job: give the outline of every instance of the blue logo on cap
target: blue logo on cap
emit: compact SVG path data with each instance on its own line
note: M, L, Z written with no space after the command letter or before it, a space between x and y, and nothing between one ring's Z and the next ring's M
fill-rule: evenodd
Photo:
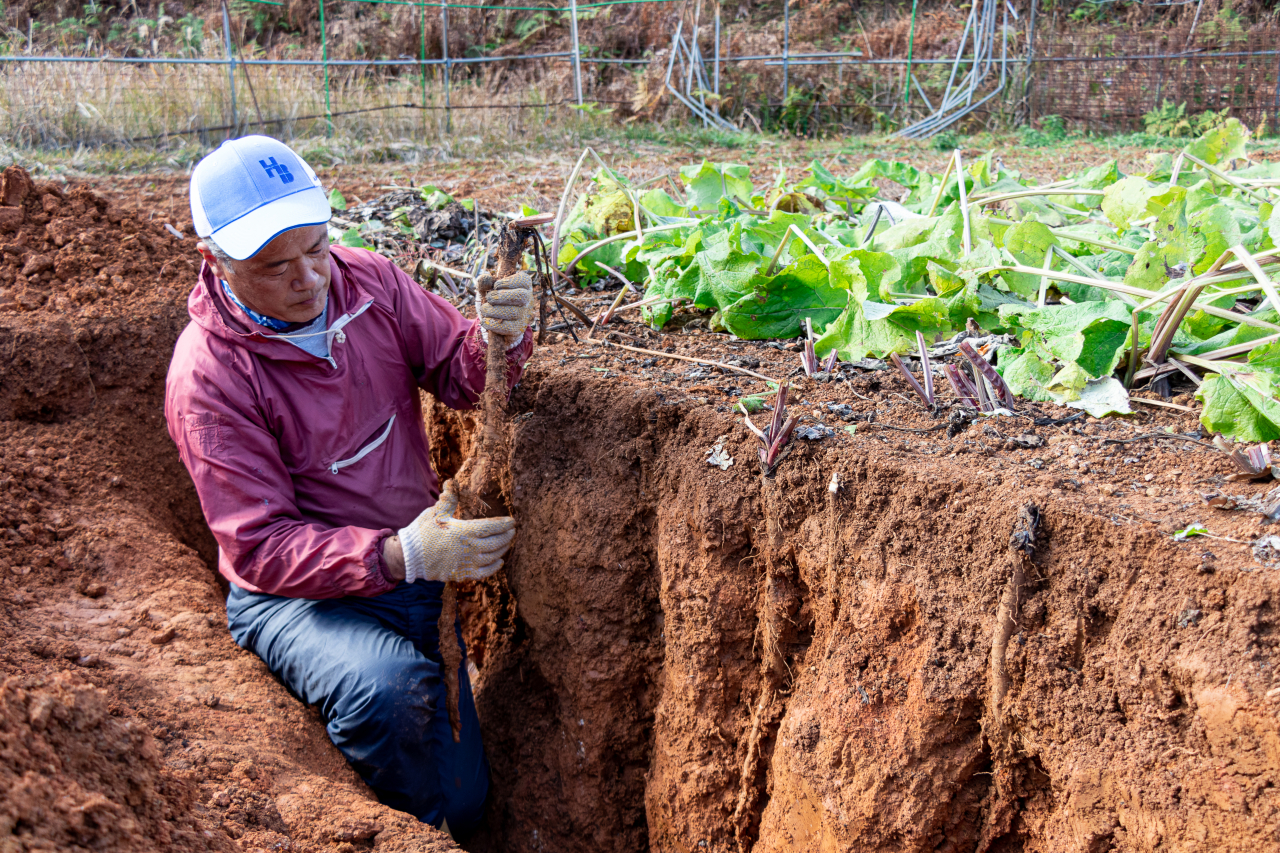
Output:
M286 164L277 163L275 156L268 159L258 161L264 170L268 178L279 177L284 185L294 181L294 177L290 172Z

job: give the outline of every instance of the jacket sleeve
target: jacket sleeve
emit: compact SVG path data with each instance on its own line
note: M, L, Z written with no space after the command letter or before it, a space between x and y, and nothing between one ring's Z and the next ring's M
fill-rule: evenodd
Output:
M296 505L293 482L281 459L277 442L258 413L235 406L219 383L197 383L189 378L175 379L172 373L164 407L168 429L193 480L207 521L220 549L220 567L229 580L251 591L311 599L377 595L396 586L384 573L380 550L383 539L395 532L350 526L334 528L303 520ZM233 393L242 399L252 399L251 391L237 388ZM225 382L229 372L219 370L219 378Z
M484 389L486 374L486 344L482 336L478 320L468 320L448 301L427 292L390 261L379 257L380 277L389 294L406 347L406 355L419 387L431 393L444 404L455 409L473 409ZM533 349L533 334L527 328L518 343L508 351L508 391L514 387Z

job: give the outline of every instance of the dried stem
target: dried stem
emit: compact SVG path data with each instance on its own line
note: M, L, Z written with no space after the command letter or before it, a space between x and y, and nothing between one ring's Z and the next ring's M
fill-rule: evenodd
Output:
M1010 388L993 366L966 341L960 341L959 346L959 351L988 382L995 393L996 402L1013 412L1015 405L1015 398Z

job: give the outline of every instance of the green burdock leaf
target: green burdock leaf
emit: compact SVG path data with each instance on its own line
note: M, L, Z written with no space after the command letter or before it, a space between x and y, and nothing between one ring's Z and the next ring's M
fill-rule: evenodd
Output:
M454 200L452 196L434 186L427 185L420 189L420 196L431 210L437 210L441 209Z
M870 245L877 251L889 251L908 248L927 241L936 228L938 218L912 217L886 228L887 221L883 219L879 224ZM865 229L858 234L859 238L865 239ZM870 219L864 228L869 229Z
M1037 345L1062 361L1078 364L1091 380L1110 375L1118 363L1126 347L1132 320L1130 310L1122 302L1080 302L1074 305L1051 305L1039 310L1033 306L1010 305L1000 308L1000 315L1008 325L1020 327L1031 332Z
M369 244L367 244L361 236L357 228L352 228L345 231L339 241L339 245L347 247L362 248L369 248Z
M810 318L816 328L821 328L837 318L847 306L847 290L830 286L827 269L816 256L809 255L798 259L774 276L767 278L759 273L751 279L752 289L735 302L722 308L718 316L719 323L727 330L742 339L789 338L802 332L804 318ZM712 284L718 302L722 301L729 293Z
M958 204L952 204L940 217L912 220L900 224L889 231L896 231L907 226L917 229L913 244L889 251L900 267L900 276L895 280L882 280L881 289L882 298L889 299L889 290L905 291L925 277L928 271L928 263L932 261L948 266L956 263L962 252L961 244L963 224ZM873 242L875 249L882 249L884 245L878 236ZM904 229L899 235L905 237L908 232Z
M1069 362L1056 372L1046 385L1046 390L1053 395L1058 402L1073 402L1079 399L1081 393L1087 385L1090 379L1086 371L1079 365L1073 362Z
M1152 291L1159 291L1171 281L1170 274L1179 264L1186 263L1188 247L1185 243L1162 244L1155 241L1148 241L1138 251L1125 274L1124 283L1133 287L1138 287Z
M1198 260L1194 262L1192 272L1198 275L1208 270L1219 257L1230 248L1243 242L1239 222L1226 205L1217 204L1191 214L1189 218L1190 238L1191 244L1199 246Z
M1249 131L1237 118L1230 118L1226 122L1203 135L1184 149L1189 153L1213 165L1236 159L1246 158L1246 143L1251 135Z
M1273 245L1280 246L1280 206L1274 207L1267 220L1267 231Z
M662 221L672 220L672 224L676 221L689 217L689 211L674 200L664 189L652 189L640 195L640 202L643 208Z
M1076 186L1082 189L1103 190L1122 179L1117 160L1113 160L1091 168L1082 173L1077 181Z
M1280 342L1273 342L1256 348L1249 353L1248 362L1251 367L1280 374Z
M1046 389L1057 371L1050 360L1045 360L1032 347L1022 349L1007 348L1000 351L997 368L1015 395L1029 400L1045 402L1057 399Z
M1124 178L1105 188L1101 208L1108 218L1118 229L1126 230L1133 221L1144 218L1149 215L1147 208L1151 198L1160 192L1159 187L1140 177L1133 176Z
M817 160L813 160L808 168L811 176L797 185L797 189L814 188L821 190L827 197L840 203L851 202L863 203L877 194L877 188L868 181L860 182L838 178Z
M952 292L945 299L951 324L957 328L964 327L966 319L973 318L981 328L994 332L1003 332L1005 324L999 313L1003 305L1026 305L1022 300L979 281L965 281L962 290Z
M329 195L328 201L332 209L344 211L347 209L347 201L341 192L335 187Z
M1051 246L1059 245L1059 241L1044 224L1027 219L1008 229L1004 238L1004 248L1022 265L1040 267L1044 265L1046 253ZM1001 276L1013 292L1029 299L1035 299L1038 295L1040 283L1039 276L1024 273L1002 272Z
M1204 405L1200 420L1207 430L1223 434L1238 441L1260 442L1280 439L1280 402L1277 398L1277 376L1261 371L1249 373L1241 371L1231 374L1207 374L1195 395Z
M868 300L881 301L880 294L882 281L895 280L900 276L900 269L896 260L892 254L861 249L854 249L845 256L831 262L830 269L830 281L833 287L851 290L859 302Z
M903 353L916 349L915 331L922 331L927 338L951 332L945 302L935 297L923 298L910 305L894 305L869 300L860 304L851 289L847 308L825 331L815 344L815 351L823 357L834 347L845 360L857 360L869 355L884 357L893 352Z
M847 180L850 185L868 184L877 178L887 179L907 188L916 188L929 177L924 172L904 162L891 162L880 159L872 159L864 162L862 166Z
M1202 310L1193 310L1188 313L1180 327L1192 337L1201 340L1207 339L1221 332L1231 321L1209 314ZM1231 308L1239 297L1239 294L1228 294L1208 300L1207 304L1220 309L1226 309Z
M739 164L721 163L713 164L705 160L699 166L681 166L680 175L688 190L690 202L699 209L714 209L721 198L735 199L742 203L749 203L752 195L752 185L748 166Z
M703 231L697 228L691 228L647 233L641 243L629 243L628 260L634 260L651 267L656 267L670 259L674 259L685 265L692 262L697 251L702 247Z
M704 248L695 255L694 262L701 272L702 280L696 296L698 307L722 309L734 303L747 294L757 290L767 280L764 274L769 259L753 247L760 246L758 239L752 243L753 248L744 250L744 230L741 223L736 223L731 229L703 236Z
M927 263L927 272L929 284L940 297L947 297L964 288L966 283L966 279L953 270L932 260Z
M1229 326L1211 337L1198 341L1178 341L1176 337L1171 352L1182 353L1194 355L1202 355L1226 347L1250 342L1273 334L1275 330L1242 323L1235 326ZM1249 312L1247 316L1273 324L1280 323L1280 317L1268 306Z

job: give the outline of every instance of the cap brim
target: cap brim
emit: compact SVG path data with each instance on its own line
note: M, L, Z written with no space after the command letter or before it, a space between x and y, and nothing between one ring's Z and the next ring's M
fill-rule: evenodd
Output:
M209 235L225 253L235 260L244 260L253 256L278 235L294 228L327 223L332 213L328 200L319 188L310 188L277 200L254 210Z

